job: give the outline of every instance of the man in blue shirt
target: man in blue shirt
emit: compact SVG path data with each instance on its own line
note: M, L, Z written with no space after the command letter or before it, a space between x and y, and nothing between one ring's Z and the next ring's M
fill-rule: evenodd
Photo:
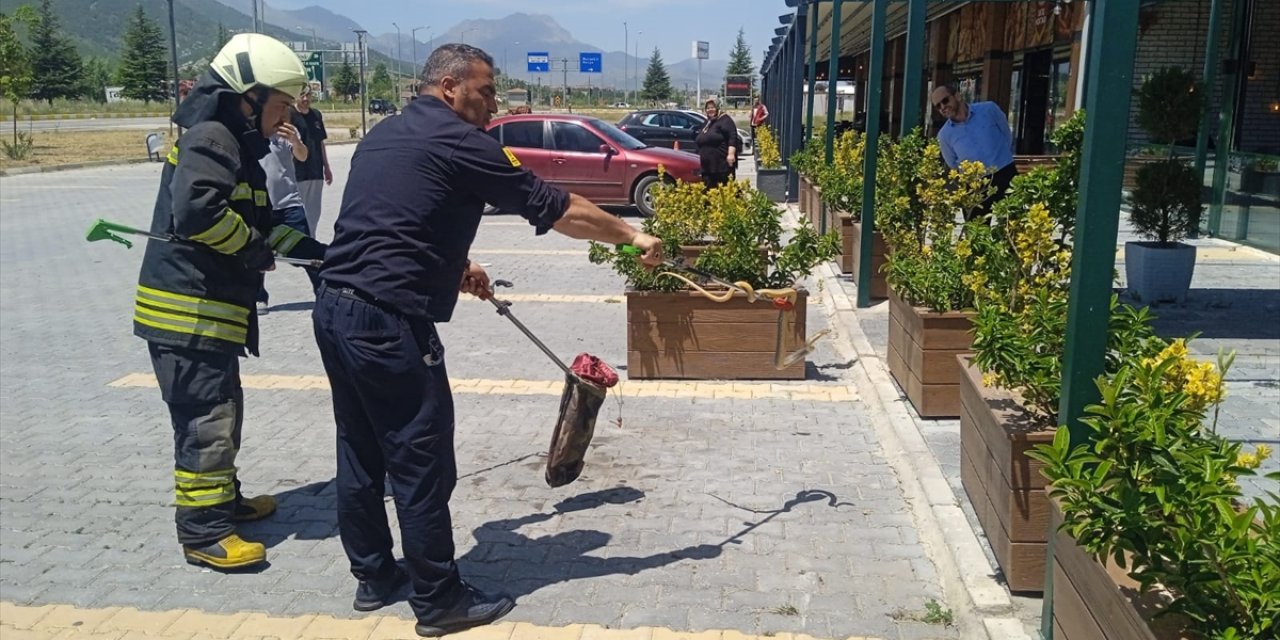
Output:
M518 158L483 131L497 107L492 57L466 44L446 44L433 51L423 68L421 94L398 115L381 121L356 147L331 246L326 253L313 321L319 351L331 386L337 432L337 518L341 539L358 584L353 608L367 612L384 606L407 579L413 583L409 601L417 618L416 633L430 638L494 621L515 607L510 597L481 593L459 577L448 502L457 479L454 446L454 409L445 363L445 350L434 325L450 320L460 292L490 298L489 278L481 266L467 258L486 202L523 216L539 234L552 230L571 237L639 247L645 265L661 264L662 243L582 198L545 183L520 165ZM408 576L396 565L384 501L384 477L391 478Z
M985 165L995 191L977 209L965 213L967 219L989 214L994 203L1003 198L1017 172L1012 153L1012 138L1006 114L993 102L968 103L952 87L944 85L934 90L931 96L933 107L947 120L937 135L942 155L948 167L957 168L962 161L977 161Z

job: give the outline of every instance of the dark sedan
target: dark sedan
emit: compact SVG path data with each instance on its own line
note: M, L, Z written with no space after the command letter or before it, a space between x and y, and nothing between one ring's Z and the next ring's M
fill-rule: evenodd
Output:
M632 112L619 121L618 127L632 136L651 146L674 148L689 152L696 152L696 136L707 120L703 114L694 111L665 109L651 109ZM748 132L738 129L743 145L742 152L749 154L753 151L753 140Z

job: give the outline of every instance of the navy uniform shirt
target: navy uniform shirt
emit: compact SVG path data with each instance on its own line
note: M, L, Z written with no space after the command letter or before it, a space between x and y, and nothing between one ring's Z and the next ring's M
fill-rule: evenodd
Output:
M480 222L485 201L503 210L519 213L544 234L568 208L569 194L547 184L522 167L514 155L479 128L462 120L446 103L432 96L423 96L409 104L400 115L387 118L374 127L356 149L335 228L335 236L326 253L321 276L330 286L351 288L403 314L438 322L450 320L469 251Z

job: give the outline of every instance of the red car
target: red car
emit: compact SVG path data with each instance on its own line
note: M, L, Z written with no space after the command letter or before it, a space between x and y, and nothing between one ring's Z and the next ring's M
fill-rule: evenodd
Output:
M522 114L501 117L492 121L487 130L490 135L513 152L523 165L544 180L601 204L635 205L645 217L653 215L653 189L659 183L658 168L662 164L668 177L689 182L701 182L699 157L692 154L665 148L649 147L605 121L588 116L553 114Z

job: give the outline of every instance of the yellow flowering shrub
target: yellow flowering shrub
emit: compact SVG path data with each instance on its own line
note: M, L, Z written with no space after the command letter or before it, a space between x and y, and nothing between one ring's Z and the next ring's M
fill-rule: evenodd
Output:
M770 169L776 169L782 167L782 159L778 141L770 126L757 127L754 141L755 147L756 160L759 168Z

